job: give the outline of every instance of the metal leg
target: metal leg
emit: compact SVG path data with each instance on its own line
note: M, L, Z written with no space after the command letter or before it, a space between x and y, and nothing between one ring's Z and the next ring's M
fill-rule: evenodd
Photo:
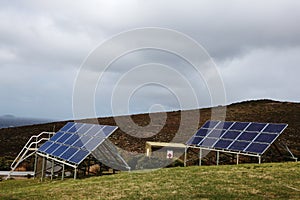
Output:
M38 158L37 154L35 154L35 158L34 167L34 178L36 178L37 170L37 164Z
M219 151L217 151L216 154L216 164L219 165Z
M76 180L77 176L77 168L75 168L74 171L74 180Z
M54 160L52 160L51 167L51 180L53 180L54 170Z
M44 170L45 167L45 157L43 157L42 166L41 179L41 181L43 181L44 173L45 168Z
M261 163L261 156L258 157L259 163L260 165Z
M64 163L63 165L62 168L63 166L62 173L62 180L64 180L65 167Z
M200 147L199 152L199 166L203 165L202 164L202 149Z
M184 159L184 167L186 167L187 157L187 151L188 147L185 148Z
M238 166L239 162L239 154L237 154L236 157L236 163Z

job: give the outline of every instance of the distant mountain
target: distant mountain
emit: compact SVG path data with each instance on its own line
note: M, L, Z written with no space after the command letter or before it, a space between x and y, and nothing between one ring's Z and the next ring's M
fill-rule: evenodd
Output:
M50 122L54 120L46 119L41 119L29 118L17 117L13 115L8 114L6 115L0 116L0 130L1 128L16 127L28 125L40 124Z

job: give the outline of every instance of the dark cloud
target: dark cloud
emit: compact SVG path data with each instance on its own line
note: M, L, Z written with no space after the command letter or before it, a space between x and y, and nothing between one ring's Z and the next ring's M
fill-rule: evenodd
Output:
M298 25L300 17L300 2L291 0L243 1L232 0L223 2L217 1L141 1L137 0L120 2L114 1L72 1L68 0L60 1L38 1L28 0L23 2L13 1L5 1L1 3L0 14L0 84L1 99L0 114L11 113L17 115L36 117L67 118L72 117L72 88L80 65L90 52L105 40L120 32L139 27L161 27L173 29L184 33L193 38L206 49L215 61L225 84L228 102L257 98L271 98L280 100L299 101L300 97L297 90L300 59L300 26ZM211 105L210 96L203 77L195 76L192 70L189 70L188 63L167 53L144 51L127 55L115 62L107 73L104 87L98 88L96 94L111 95L112 87L118 80L124 72L128 71L131 67L152 62L168 65L179 71L192 82L202 95L197 95L205 107ZM174 98L166 90L155 87L147 87L137 93L131 101L132 112L138 112L147 111L160 95L159 102L167 108L177 108L176 99L168 102L168 98ZM95 97L99 99L97 106L99 115L109 115L109 102L102 97ZM135 111L133 103L137 103Z

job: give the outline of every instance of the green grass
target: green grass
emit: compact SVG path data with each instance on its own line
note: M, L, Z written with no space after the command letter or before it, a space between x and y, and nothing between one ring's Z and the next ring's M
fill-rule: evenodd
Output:
M133 172L129 173L124 172L119 174L75 180L68 180L62 181L58 180L52 181L47 180L41 183L37 180L12 180L0 182L0 199L103 199L300 199L300 163L273 163L260 165L254 164L247 164L236 166L210 166L178 168L170 168L142 173Z

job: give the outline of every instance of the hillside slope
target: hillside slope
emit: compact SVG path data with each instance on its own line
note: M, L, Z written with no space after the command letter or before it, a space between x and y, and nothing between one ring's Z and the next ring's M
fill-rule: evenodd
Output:
M246 101L248 102L237 103L227 106L226 119L228 121L248 121L261 122L284 123L290 124L279 139L279 140L285 142L298 157L300 157L300 104L298 103L280 102L268 100L259 100L257 101ZM118 129L110 138L116 145L128 151L141 153L144 152L145 144L146 141L160 141L169 142L174 138L175 134L178 136L175 142L185 142L195 132L194 128L190 127L186 124L185 128L178 133L177 134L181 116L184 112L190 114L187 116L193 117L192 113L196 112L200 112L200 119L199 128L206 121L211 119L211 109L205 109L186 111L176 111L167 113L167 118L165 124L158 134L153 135L150 130L155 130L157 127L149 127L144 131L137 130L132 127L125 127L128 129L125 134L124 130ZM7 156L16 156L31 135L36 135L43 131L57 131L67 122L55 122L46 124L20 127L14 128L0 129L0 157ZM150 122L150 118L148 114L140 114L131 116L134 122L141 126L147 126ZM100 124L111 125L116 125L115 119L111 117L107 118L102 118L98 119ZM158 113L152 115L153 119L159 119L162 114ZM144 138L132 137L136 134ZM222 116L213 118L216 119L222 119ZM81 120L86 123L92 120ZM119 117L116 119L125 119L125 117ZM128 130L132 132L130 134L126 134Z
M62 181L58 180L41 182L32 179L15 181L13 180L0 182L0 199L103 199L204 199L300 199L300 163L291 162L293 163L278 163L255 165L245 164L237 166L236 165L191 167L173 168L160 169L155 171L140 173L122 173L113 175L74 180L71 179Z

